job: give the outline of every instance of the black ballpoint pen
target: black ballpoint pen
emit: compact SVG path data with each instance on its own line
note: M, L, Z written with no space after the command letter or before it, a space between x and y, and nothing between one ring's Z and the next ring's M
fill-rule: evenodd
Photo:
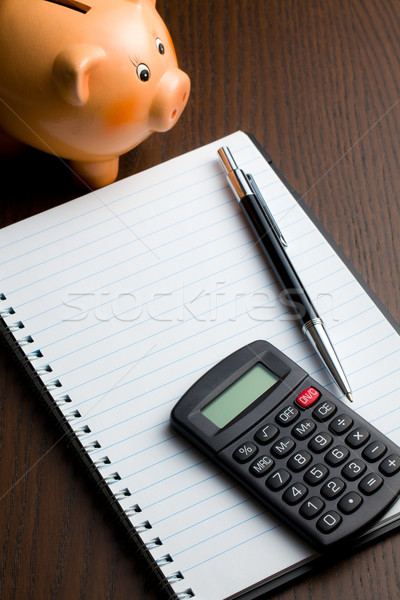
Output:
M228 147L223 147L218 150L219 156L226 171L228 182L236 197L262 250L282 288L285 298L299 320L303 331L323 361L342 392L348 400L352 401L352 392L342 367L326 331L322 320L318 314L285 250L286 243L263 197L251 175L243 172L237 165Z

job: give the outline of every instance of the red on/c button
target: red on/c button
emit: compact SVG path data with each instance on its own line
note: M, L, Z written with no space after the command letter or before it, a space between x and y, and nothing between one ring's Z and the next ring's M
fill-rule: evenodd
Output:
M320 392L313 387L309 387L304 390L299 395L296 400L301 407L306 408L312 405L320 398Z

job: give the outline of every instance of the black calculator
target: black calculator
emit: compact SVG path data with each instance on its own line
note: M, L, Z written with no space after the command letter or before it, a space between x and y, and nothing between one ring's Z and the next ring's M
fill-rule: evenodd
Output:
M300 367L267 341L256 341L241 348L220 362L199 379L176 404L171 413L172 426L230 475L258 500L321 552L331 550L349 539L359 535L388 510L400 494L400 450L397 445L323 387Z

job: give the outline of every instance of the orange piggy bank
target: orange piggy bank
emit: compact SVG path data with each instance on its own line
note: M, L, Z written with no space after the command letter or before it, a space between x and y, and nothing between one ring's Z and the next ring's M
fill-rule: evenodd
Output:
M93 189L113 182L118 172L119 156L138 145L154 131L167 131L176 123L186 104L190 89L190 79L178 66L172 41L165 25L155 8L155 0L0 0L0 144L4 146L16 140L69 160L74 173Z

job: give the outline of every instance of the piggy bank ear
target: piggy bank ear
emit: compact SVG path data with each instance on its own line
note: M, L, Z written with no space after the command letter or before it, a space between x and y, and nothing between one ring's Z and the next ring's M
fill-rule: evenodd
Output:
M89 97L89 76L91 72L105 57L105 53L103 49L97 46L86 44L76 44L60 52L55 59L53 65L53 80L58 93L66 102L74 106L80 106L86 103Z

